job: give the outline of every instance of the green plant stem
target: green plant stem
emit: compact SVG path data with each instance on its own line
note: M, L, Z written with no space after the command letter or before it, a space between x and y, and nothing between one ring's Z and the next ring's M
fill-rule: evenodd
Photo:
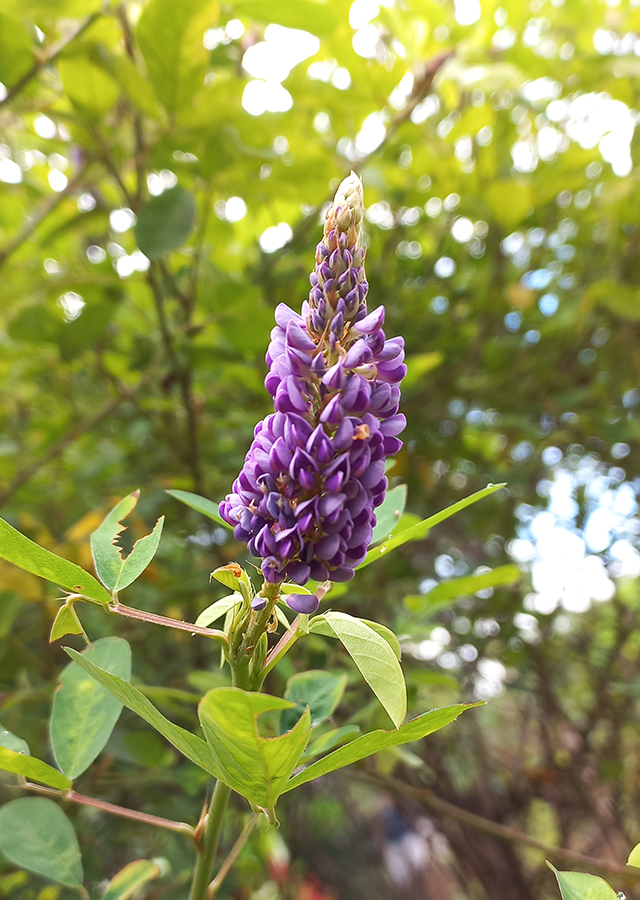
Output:
M263 610L250 610L248 617L239 631L235 643L232 636L230 650L228 656L231 669L233 685L244 690L252 690L255 681L251 666L254 651L270 620L279 594L280 584L275 585L265 582L259 594L269 601ZM222 829L231 790L219 780L216 784L203 831L202 849L198 851L189 900L206 900ZM223 863L226 872L217 874L215 892L234 860L233 854L236 847L238 855L250 832L231 850L232 861Z
M267 604L263 610L250 610L246 623L241 622L236 641L231 636L230 661L233 686L246 690L252 690L260 687L263 679L262 673L253 673L251 665L254 652L261 637L264 633L271 618L280 590L280 584L272 584L265 581L259 595L267 599Z
M218 779L215 788L203 832L202 841L202 851L198 853L194 871L189 900L205 900L209 883L212 873L223 825L224 818L232 789Z

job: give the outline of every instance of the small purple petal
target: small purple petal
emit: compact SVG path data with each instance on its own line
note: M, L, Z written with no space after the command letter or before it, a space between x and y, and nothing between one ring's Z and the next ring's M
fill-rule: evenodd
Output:
M283 598L289 607L296 612L302 614L312 614L319 608L319 599L313 594L294 594L287 595Z
M261 596L257 596L251 601L251 606L254 610L258 611L262 610L266 607L267 603L267 599Z

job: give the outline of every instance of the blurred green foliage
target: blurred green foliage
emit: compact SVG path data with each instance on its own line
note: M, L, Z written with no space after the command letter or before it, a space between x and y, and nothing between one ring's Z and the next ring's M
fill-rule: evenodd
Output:
M386 304L388 331L406 336L409 367L403 405L409 424L391 483L408 485L407 517L429 515L494 481L509 486L359 575L334 606L389 623L402 636L411 710L494 695L488 706L406 755L387 749L365 773L327 778L282 801L282 831L257 833L222 895L243 898L419 897L532 900L557 896L541 851L495 838L397 788L428 787L443 800L538 838L622 865L639 832L637 590L633 564L638 531L633 500L602 542L586 548L615 582L615 596L601 603L582 602L543 603L530 574L537 511L548 508L561 532L581 539L594 513L638 492L640 307L637 140L640 9L632 0L482 0L401 2L265 0L100 3L96 0L5 0L0 18L0 78L8 93L0 109L0 499L3 515L33 539L89 568L89 537L115 499L144 487L131 532L142 537L164 513L165 529L157 558L129 593L135 606L192 621L221 594L207 573L244 552L222 529L165 494L179 488L221 499L241 465L255 424L270 408L263 357L277 302L298 307L306 295L322 206L350 166L358 168L366 188L370 304ZM53 588L0 562L0 720L45 757L47 709L66 655L44 645L58 606ZM149 812L195 823L205 788L202 774L127 712L82 790ZM173 721L193 728L199 696L226 681L210 643L87 610L82 621L93 640L118 631L134 647L134 680ZM82 810L67 809L78 829L87 880L111 876L134 858L169 858L172 873L142 896L185 896L191 858L183 838ZM385 714L361 686L354 669L333 727L389 727ZM302 668L333 670L345 652L318 634L271 676L280 682ZM70 895L4 864L0 895L46 900ZM309 39L277 28L302 28L320 39L314 54L294 66ZM421 868L402 856L406 835L421 839ZM503 573L479 587L467 581L480 566ZM504 568L516 560L522 571L518 585ZM251 77L268 59L268 83ZM560 508L556 485L569 485Z

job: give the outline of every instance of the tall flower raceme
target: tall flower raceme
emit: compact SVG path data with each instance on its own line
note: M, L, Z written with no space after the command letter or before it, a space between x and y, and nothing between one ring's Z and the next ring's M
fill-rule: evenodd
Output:
M266 581L276 585L286 579L303 586L308 580L341 582L353 579L355 567L364 560L376 522L375 508L383 502L386 493L385 458L396 453L403 444L397 436L406 426L405 416L399 413L400 384L406 372L403 337L385 339L383 306L368 313L362 226L364 208L362 184L355 172L342 182L326 215L323 238L316 248L316 266L310 277L311 291L299 314L285 304L278 305L266 359L270 369L264 383L274 398L275 411L258 424L243 467L230 493L220 505L220 514L234 529L236 539L247 542L250 553L263 559L261 567ZM298 612L313 612L319 603L315 596L301 595L287 596L287 603ZM264 606L267 600L257 596L253 605Z

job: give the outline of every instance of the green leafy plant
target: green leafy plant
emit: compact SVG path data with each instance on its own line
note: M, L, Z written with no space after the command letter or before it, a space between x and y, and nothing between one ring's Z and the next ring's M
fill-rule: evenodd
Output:
M248 574L235 563L216 570L212 575L235 593L204 610L199 621L208 625L225 614L228 618L223 632L174 621L122 605L117 596L147 568L159 546L161 523L125 557L116 542L123 529L121 522L133 510L139 496L137 492L119 503L93 534L91 542L97 573L108 593L105 600L91 575L39 547L4 522L0 534L0 556L32 573L72 589L73 604L98 603L111 612L175 628L185 628L210 637L220 643L236 686L211 689L198 704L204 739L169 721L139 689L130 684L131 658L128 642L113 636L90 642L82 653L66 648L72 660L62 673L51 711L50 733L57 769L29 755L25 743L7 733L0 751L0 768L16 774L25 790L56 792L59 797L119 814L109 803L75 794L73 784L105 748L123 706L138 714L190 761L218 780L210 807L195 830L187 824L159 820L154 823L192 836L201 832L191 897L205 897L210 880L226 803L232 790L244 797L254 809L275 824L278 797L314 779L392 747L417 741L452 722L473 703L430 711L405 724L406 698L397 637L385 626L331 610L315 616L299 615L291 625L283 614L284 631L268 653L266 628L273 632L274 606L299 586L261 587L271 597L267 611L250 608L257 595ZM0 809L0 848L13 862L65 885L83 890L80 853L73 829L61 808L48 798L21 798ZM350 725L320 732L339 705L347 682L346 674L306 671L289 678L283 699L258 692L267 674L305 634L339 639L396 727L358 735L358 728ZM113 878L106 896L123 899L162 872L155 863L137 860ZM76 633L77 614L67 599L61 609L75 612L69 623L58 614L52 640ZM251 644L234 659L231 650L240 626L251 635ZM209 515L206 499L172 492L178 498ZM276 734L263 733L262 718L277 714ZM425 520L410 536L426 533L432 520ZM497 485L466 502L473 502L498 489ZM255 654L256 644L266 645L262 655ZM455 508L433 517L440 521Z

